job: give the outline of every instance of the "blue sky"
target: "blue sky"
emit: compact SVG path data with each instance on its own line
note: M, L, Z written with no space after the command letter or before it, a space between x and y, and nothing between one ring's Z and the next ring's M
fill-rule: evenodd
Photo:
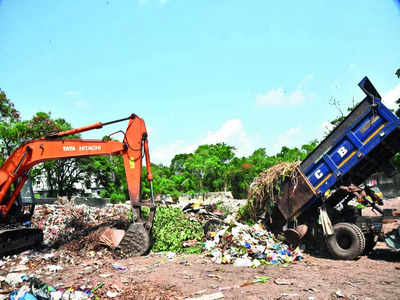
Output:
M54 117L63 117L75 127L118 119L135 113L144 118L148 127L152 161L167 164L174 154L193 151L199 144L223 142L236 146L238 155L248 155L257 148L264 147L271 154L277 152L282 145L297 146L323 136L323 124L336 116L338 111L328 102L332 97L338 100L344 108L364 97L356 84L367 74L390 107L400 95L400 80L393 74L400 65L400 1L389 0L363 1L214 1L162 0L116 1L112 0L74 1L49 1L0 0L0 85L26 120L38 111L51 112ZM83 137L94 138L125 128L124 124L87 133Z

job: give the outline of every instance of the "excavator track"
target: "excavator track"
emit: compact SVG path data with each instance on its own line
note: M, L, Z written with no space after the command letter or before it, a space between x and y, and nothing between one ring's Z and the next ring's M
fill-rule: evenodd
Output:
M126 258L134 256L139 256L143 255L150 249L151 245L151 238L149 232L145 228L144 223L135 223L130 225L119 245L114 251L115 255L120 258Z
M0 229L0 257L6 255L25 249L33 248L42 244L43 238L43 234L42 230L34 228L16 227L18 228L6 229Z

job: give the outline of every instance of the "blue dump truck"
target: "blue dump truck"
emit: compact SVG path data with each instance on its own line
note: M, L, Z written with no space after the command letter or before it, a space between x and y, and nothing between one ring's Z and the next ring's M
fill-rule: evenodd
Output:
M271 227L278 231L284 230L288 240L304 239L308 244L311 240L314 245L324 245L335 258L342 259L353 259L372 250L380 236L393 248L400 248L400 233L398 228L385 237L382 237L382 224L389 220L396 220L395 211L388 209L383 210L378 206L382 203L382 199L374 187L368 186L365 182L374 173L382 171L389 176L395 175L395 169L391 162L396 153L400 152L400 121L381 101L381 97L367 77L359 83L360 88L365 92L366 96L352 111L316 148L295 170L296 176L286 179L281 186L280 196L270 218L272 222ZM362 216L361 210L366 206L371 206L378 214L374 217Z

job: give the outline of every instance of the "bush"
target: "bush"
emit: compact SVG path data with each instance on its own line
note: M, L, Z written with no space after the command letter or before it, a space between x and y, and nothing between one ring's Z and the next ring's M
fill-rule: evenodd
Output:
M188 240L198 240L200 243L204 235L203 228L199 222L189 220L181 210L177 208L167 208L158 206L156 210L152 232L154 240L152 251L170 251L178 253L201 253L201 244L194 247L187 248L183 248L182 243Z
M119 203L125 201L126 198L124 194L122 193L113 193L110 195L110 199L111 203Z

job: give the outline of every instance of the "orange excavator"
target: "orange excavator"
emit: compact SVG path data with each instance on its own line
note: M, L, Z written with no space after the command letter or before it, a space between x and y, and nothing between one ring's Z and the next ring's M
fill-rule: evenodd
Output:
M133 222L127 230L117 246L119 255L125 257L142 255L148 251L151 245L151 231L155 208L152 185L152 178L146 127L144 120L133 114L127 118L104 123L98 122L88 126L54 133L42 137L25 143L10 155L0 168L0 255L24 248L32 247L41 243L43 238L43 232L39 229L23 226L23 223L29 221L34 211L35 201L29 174L31 168L42 162L60 159L107 155L122 155L133 214ZM122 142L108 139L98 140L68 139L68 136L95 129L99 129L104 126L128 120L129 122ZM141 200L141 184L142 162L143 155L146 160L147 176L151 189L151 203ZM150 217L145 219L141 217L141 206L146 206L150 208Z

